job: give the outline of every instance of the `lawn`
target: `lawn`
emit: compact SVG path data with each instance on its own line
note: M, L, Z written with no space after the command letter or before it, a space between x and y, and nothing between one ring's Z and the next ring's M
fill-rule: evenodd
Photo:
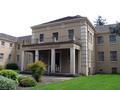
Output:
M95 76L81 77L77 77L73 79L60 82L48 84L46 85L37 85L37 86L30 89L28 90L120 90L120 75L93 75Z

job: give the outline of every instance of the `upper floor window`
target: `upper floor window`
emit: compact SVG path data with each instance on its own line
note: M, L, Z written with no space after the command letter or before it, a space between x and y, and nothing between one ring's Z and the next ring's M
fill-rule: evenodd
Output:
M109 36L110 43L111 42L113 43L116 42L116 35L112 34Z
M88 36L87 34L88 38L88 40L91 44L93 41L92 34L89 30L88 32Z
M103 44L104 40L103 36L98 36L97 39L97 43L99 44Z
M12 47L13 43L10 43L10 47Z
M40 42L43 42L44 40L44 34L40 34Z
M1 45L5 46L5 42L3 41L1 41Z
M53 40L56 41L58 40L58 32L54 32L56 33L53 33Z
M69 31L68 29L68 36L70 40L74 40L74 29L70 29Z
M18 44L17 47L17 49L20 49L20 44Z
M111 61L117 61L117 51L110 51L110 57Z
M0 53L0 60L2 60L4 56L4 54L2 53Z
M100 61L104 61L104 52L98 52L98 60Z

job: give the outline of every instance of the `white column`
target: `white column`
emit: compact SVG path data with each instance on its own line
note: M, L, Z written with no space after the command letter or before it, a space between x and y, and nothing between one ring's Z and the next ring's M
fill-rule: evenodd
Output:
M74 75L75 73L75 48L73 47L71 48L70 49L70 73Z
M22 51L21 58L21 71L25 70L24 69L24 51Z
M39 59L39 51L37 50L35 50L35 61L38 61Z
M51 73L55 73L55 49L51 49Z
M82 73L81 64L81 51L79 49L78 54L78 73L81 74Z

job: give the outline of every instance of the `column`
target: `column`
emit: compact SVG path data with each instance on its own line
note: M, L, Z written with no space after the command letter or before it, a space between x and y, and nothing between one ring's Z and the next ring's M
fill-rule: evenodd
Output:
M35 50L35 61L38 61L39 59L39 51L37 50Z
M51 49L51 73L55 73L55 49Z
M75 48L73 47L71 48L70 49L70 73L74 75L75 73Z
M22 51L21 58L21 71L25 70L24 69L24 51Z
M81 74L82 73L81 62L81 52L82 51L78 50L78 73Z

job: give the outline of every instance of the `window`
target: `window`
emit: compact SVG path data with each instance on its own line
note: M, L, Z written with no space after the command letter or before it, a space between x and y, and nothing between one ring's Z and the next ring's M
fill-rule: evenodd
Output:
M98 36L97 39L97 43L99 44L103 44L104 40L103 41L103 36Z
M17 55L17 61L18 63L20 59L20 55Z
M10 47L12 47L12 45L14 44L10 43Z
M116 35L113 35L113 34L109 36L109 39L111 43L117 42L116 41Z
M98 60L100 61L104 61L104 52L98 52Z
M112 68L112 73L115 74L117 73L117 68L115 67Z
M111 61L117 61L117 51L110 51L110 57Z
M4 47L5 43L4 41L3 41L1 41L1 45L3 45Z
M92 33L90 33L91 43L93 43L93 37Z
M43 42L44 40L44 34L40 34L40 42Z
M88 36L87 34L88 38L88 42L92 43L93 42L92 39L92 34L89 30L88 32Z
M58 39L58 32L54 32L56 33L53 33L53 41L57 41Z
M68 30L68 36L70 40L74 40L74 29L70 29L72 30Z
M20 44L18 44L17 49L20 49Z
M98 73L102 74L103 72L104 74L103 70L104 69L99 69Z
M10 61L12 56L12 55L10 53L9 58Z
M0 53L0 61L4 58L4 54L2 53Z

